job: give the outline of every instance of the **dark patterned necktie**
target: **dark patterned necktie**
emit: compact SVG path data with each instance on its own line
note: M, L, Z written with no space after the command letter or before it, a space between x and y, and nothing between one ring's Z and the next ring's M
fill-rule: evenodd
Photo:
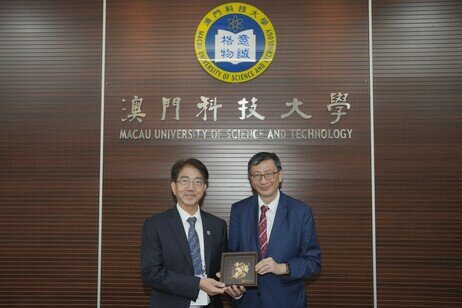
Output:
M190 249L192 260L193 261L194 273L195 276L202 276L203 274L201 256L199 241L198 235L195 228L195 224L197 219L195 217L191 217L187 219L187 221L190 225L188 232L188 241Z
M261 205L261 214L259 224L259 242L260 246L259 255L260 260L265 258L268 246L267 229L267 222L266 213L269 208L265 205Z

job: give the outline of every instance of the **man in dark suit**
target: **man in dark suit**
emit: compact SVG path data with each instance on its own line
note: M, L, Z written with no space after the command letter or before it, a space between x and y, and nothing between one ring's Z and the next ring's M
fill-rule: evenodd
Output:
M310 206L283 193L278 190L283 178L281 162L275 153L260 152L252 157L248 164L248 174L251 185L256 194L232 205L230 220L229 250L237 252L259 251L259 261L255 267L259 275L257 288L250 288L246 290L235 286L228 288L226 292L235 298L234 302L237 307L244 308L296 308L307 307L307 301L304 282L306 278L313 277L321 270L321 255L316 233L314 218Z
M200 209L199 204L206 190L208 183L208 170L199 160L190 158L176 162L171 171L171 189L177 200L176 206L162 213L152 216L145 221L142 233L141 258L141 269L143 281L152 288L150 308L222 307L220 295L225 292L224 284L212 278L220 271L221 254L227 248L227 234L225 221Z

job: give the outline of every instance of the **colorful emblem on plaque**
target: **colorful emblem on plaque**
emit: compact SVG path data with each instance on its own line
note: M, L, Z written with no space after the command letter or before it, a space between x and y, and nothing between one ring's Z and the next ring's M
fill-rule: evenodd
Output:
M207 13L198 26L195 36L195 51L200 64L208 74L219 80L231 83L237 83L246 82L256 78L266 70L274 59L276 48L276 33L270 20L262 11L255 7L244 3L228 3L219 6Z

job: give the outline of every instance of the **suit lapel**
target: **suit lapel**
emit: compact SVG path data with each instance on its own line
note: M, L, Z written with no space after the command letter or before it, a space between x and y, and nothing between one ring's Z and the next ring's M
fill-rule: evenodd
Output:
M175 207L170 210L170 226L175 237L178 243L180 248L189 264L193 267L191 255L189 246L182 221L177 209Z
M270 255L271 250L274 245L278 242L278 238L281 234L281 230L285 220L287 214L288 208L284 194L280 191L280 197L279 202L275 216L275 219L272 228L268 245L268 255Z
M253 231L250 233L254 235L250 237L251 243L251 247L255 249L255 251L259 251L259 227L258 229L259 223L259 210L258 199L258 195L255 194L251 200L250 213L251 224L249 225L253 226Z
M212 251L212 247L213 241L212 241L214 234L212 234L212 226L209 217L207 213L201 210L201 215L203 227L204 247L205 262L206 268L206 272L210 278L210 275L215 275L215 273L209 273L210 268L210 264Z

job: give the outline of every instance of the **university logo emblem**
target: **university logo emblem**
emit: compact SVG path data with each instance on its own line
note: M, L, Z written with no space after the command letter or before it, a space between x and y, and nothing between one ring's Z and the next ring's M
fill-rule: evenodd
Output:
M198 27L195 36L195 51L199 62L208 74L219 80L231 83L240 83L254 79L263 73L271 63L275 55L276 47L276 33L270 20L261 10L245 3L227 3L215 8L205 15Z

